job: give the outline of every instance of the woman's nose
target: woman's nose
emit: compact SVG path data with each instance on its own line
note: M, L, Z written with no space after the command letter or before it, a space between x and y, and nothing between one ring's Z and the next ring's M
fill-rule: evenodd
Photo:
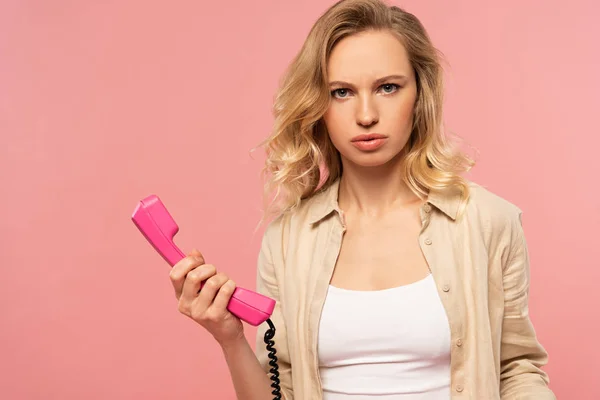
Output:
M374 103L373 100L367 98L361 101L358 107L356 119L359 125L367 127L376 124L378 121L379 116Z

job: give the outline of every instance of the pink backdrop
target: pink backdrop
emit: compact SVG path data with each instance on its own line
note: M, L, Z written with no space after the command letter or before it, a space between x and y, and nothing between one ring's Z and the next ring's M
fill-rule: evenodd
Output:
M83 1L4 1L0 5L0 182L2 188L0 310L0 397L6 399L234 399L234 395L220 351L209 335L177 312L166 265L148 246L129 219L137 200L151 193L159 193L181 226L177 241L185 251L198 246L209 260L234 276L239 285L253 289L256 255L262 230L252 235L259 216L261 152L253 160L247 152L270 131L272 95L282 70L300 46L312 22L332 1L283 2L279 0L213 2ZM476 1L402 1L402 5L420 17L448 59L447 124L479 150L479 164L470 177L523 208L532 262L531 314L541 340L550 353L551 385L560 399L600 399L597 377L600 366L598 306L600 299L600 248L596 237L600 223L597 108L600 85L598 5L591 1L511 1L498 4ZM255 330L247 327L247 336L253 341Z

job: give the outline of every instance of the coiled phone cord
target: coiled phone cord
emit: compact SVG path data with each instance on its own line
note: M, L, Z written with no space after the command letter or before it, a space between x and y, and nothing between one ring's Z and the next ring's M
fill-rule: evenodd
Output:
M270 379L274 382L270 386L274 389L271 393L275 396L273 400L280 400L281 398L279 374L277 361L276 350L274 346L275 343L273 339L275 335L275 327L271 320L267 318L266 322L269 324L269 329L265 333L264 337L264 341L267 346L266 347L269 352L267 357L270 359L269 364L271 367L270 372L272 375Z

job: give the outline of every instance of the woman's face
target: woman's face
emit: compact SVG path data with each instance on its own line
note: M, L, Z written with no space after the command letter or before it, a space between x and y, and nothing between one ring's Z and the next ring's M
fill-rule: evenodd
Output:
M417 90L414 73L409 61L405 48L397 38L387 31L365 32L344 38L333 48L328 64L328 74L332 101L323 117L332 142L341 155L343 163L350 163L365 167L379 166L396 159L406 145L410 135L413 121L413 112ZM361 135L377 135L370 137Z

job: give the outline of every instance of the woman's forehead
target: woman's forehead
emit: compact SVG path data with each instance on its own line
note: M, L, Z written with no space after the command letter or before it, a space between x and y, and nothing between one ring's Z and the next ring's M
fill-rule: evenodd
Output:
M351 81L359 79L370 79L375 80L387 75L399 75L410 76L412 67L405 48L398 38L388 32L365 32L344 38L334 47L328 61L327 69L329 80Z

